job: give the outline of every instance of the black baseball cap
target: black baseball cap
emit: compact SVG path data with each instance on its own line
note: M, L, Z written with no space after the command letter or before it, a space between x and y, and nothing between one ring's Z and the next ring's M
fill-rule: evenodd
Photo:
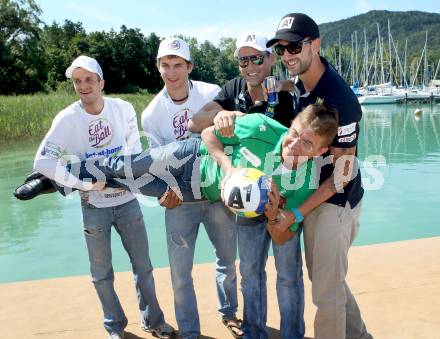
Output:
M291 42L297 42L307 37L314 39L319 38L319 29L317 25L314 20L305 14L301 13L292 13L284 16L281 19L276 32L275 37L268 41L266 45L267 47L271 47L273 45L279 40L285 40Z

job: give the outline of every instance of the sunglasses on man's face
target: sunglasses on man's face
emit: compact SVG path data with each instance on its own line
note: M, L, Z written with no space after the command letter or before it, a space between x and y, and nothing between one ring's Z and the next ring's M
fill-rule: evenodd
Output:
M256 65L258 66L263 64L265 57L265 55L250 55L252 56L246 56L240 57L238 58L239 66L242 68L246 68L248 65L250 60L254 65Z
M293 55L301 53L303 45L312 42L312 39L306 39L308 40L303 40L299 42L293 42L295 43L290 42L288 45L284 45L278 44L273 47L275 51L278 56L282 56L284 53L286 49L288 53L289 53Z

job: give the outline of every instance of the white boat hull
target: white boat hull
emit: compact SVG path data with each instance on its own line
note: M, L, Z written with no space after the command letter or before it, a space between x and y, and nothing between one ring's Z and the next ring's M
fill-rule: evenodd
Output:
M372 104L394 104L401 100L405 98L405 97L406 96L398 94L400 95L367 95L358 97L359 102L361 105Z

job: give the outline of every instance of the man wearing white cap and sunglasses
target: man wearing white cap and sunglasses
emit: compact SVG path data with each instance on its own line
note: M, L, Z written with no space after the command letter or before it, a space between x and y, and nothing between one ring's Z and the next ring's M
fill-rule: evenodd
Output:
M66 163L98 157L106 157L111 155L136 153L141 151L136 114L131 104L120 99L109 98L103 96L104 81L102 69L95 59L82 55L75 59L65 72L66 77L72 79L75 91L80 99L63 110L56 116L50 129L39 147L34 164L34 169L65 188L65 192L70 189L80 190L84 232L89 256L92 279L104 312L104 326L112 339L120 339L124 337L124 330L128 322L115 291L111 249L111 226L115 227L131 260L141 316L141 326L145 331L152 332L160 338L171 338L174 334L174 329L165 322L163 313L157 300L151 262L149 258L148 241L142 214L138 201L131 192L121 189L106 188L100 191L94 191L96 185L76 180L64 167L57 165L62 158Z
M196 202L182 203L173 191L169 189L160 200L162 206L166 207L165 218L168 251L174 296L175 313L180 337L185 338L197 338L200 334L200 324L196 298L192 277L193 262L196 242L201 223L203 223L207 234L215 250L216 260L216 271L215 276L218 300L218 310L224 323L235 337L241 337L240 321L236 317L238 303L235 262L236 258L236 226L231 212L220 202L211 202L204 200ZM189 76L194 66L191 59L189 47L184 40L177 38L169 38L161 41L157 55L157 67L165 85L142 113L142 127L148 136L150 148L160 147L176 141L195 136L187 128L188 121L201 107L212 100L220 90L219 86L199 81L190 81Z
M293 98L288 91L278 92L278 104L272 107L268 104L263 83L266 77L270 76L275 60L271 48L266 47L267 39L264 35L254 32L249 32L237 38L235 54L241 76L231 80L224 85L216 98L201 109L190 121L190 129L197 132L213 124L223 137L232 137L234 133L234 119L238 116L254 113L263 113L272 117L285 126L289 127L293 118ZM265 267L272 237L266 231L267 219L263 216L255 218L237 218L238 230L238 244L240 260L241 284L244 303L243 324L244 338L269 338L269 332L266 325L267 309L266 276ZM305 329L303 316L304 306L304 290L302 276L302 269L301 252L299 239L300 229L295 236L292 232L289 240L282 245L272 242L272 246L277 269L277 294L281 317L280 330L282 338L303 338ZM281 83L287 88L293 85L289 81Z

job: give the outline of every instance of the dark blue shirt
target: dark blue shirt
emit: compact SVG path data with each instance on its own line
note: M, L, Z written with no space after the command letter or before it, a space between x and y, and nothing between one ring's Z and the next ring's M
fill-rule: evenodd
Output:
M298 80L296 84L295 99L296 105L295 109L296 113L304 109L307 105L319 102L325 103L329 106L334 107L339 113L339 123L338 134L333 141L331 146L342 148L349 148L357 146L359 138L359 123L362 117L362 110L357 98L345 81L327 61L327 60L321 57L326 69L314 89L306 94L302 80ZM326 202L341 206L345 206L347 200L352 208L358 204L362 197L364 192L361 184L361 174L359 168L353 173L357 173L354 179L345 187L343 193L337 193ZM326 165L321 168L320 184L324 181L332 174L334 169L333 165ZM328 151L324 156L324 157L329 155Z
M252 113L260 113L265 114L268 108L268 105L266 101L255 103L252 100L247 88L247 82L241 77L236 77L223 85L220 91L213 101L218 103L224 110L233 111L238 111L249 114ZM289 127L295 115L293 96L288 92L281 92L277 94L279 103L275 105L272 118L276 120L284 126ZM264 214L260 216L253 218L236 217L237 224L242 225L254 225L267 219Z
M245 113L260 113L265 114L268 106L266 101L255 103L253 103L247 88L247 82L241 77L236 77L222 86L221 90L214 99L224 110L235 111L239 111ZM279 103L274 108L274 113L272 118L276 120L286 127L289 127L295 115L293 109L293 96L288 92L280 92L278 95Z

